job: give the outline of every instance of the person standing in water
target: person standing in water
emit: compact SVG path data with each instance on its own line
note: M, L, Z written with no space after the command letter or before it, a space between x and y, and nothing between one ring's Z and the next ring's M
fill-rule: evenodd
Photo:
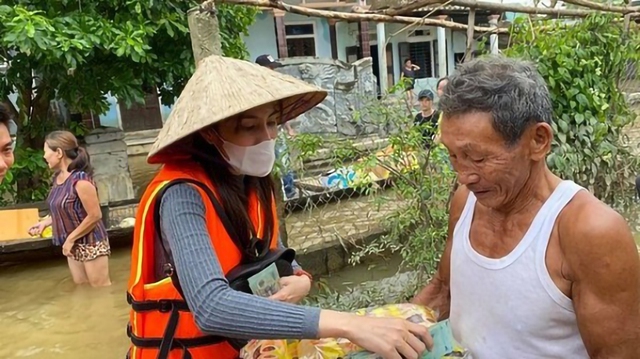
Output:
M0 183L2 183L6 174L10 169L14 162L14 154L15 138L17 127L13 121L10 113L4 104L0 104Z
M92 177L93 170L90 163L90 157L84 148L80 147L75 136L67 131L54 131L46 136L44 147L44 159L54 172L51 189L47 199L50 211L50 216L32 227L29 231L31 235L40 235L45 228L51 225L53 230L53 244L62 247L62 253L66 256L73 281L77 284L89 284L94 287L102 287L111 285L108 262L111 252L106 229L103 223L96 185Z
M252 339L311 339L333 337L345 338L387 359L416 359L433 343L426 328L405 320L366 317L296 304L311 290L308 275L293 272L295 251L283 247L278 238L278 220L274 197L276 188L270 174L276 161L274 149L278 126L310 110L326 98L327 92L297 79L246 61L211 55L202 60L177 101L148 156L148 163L163 165L146 190L139 205L134 232L131 268L127 297L131 307L128 334L132 342L128 356L132 359L172 359L177 358L208 359L236 359L244 341ZM280 289L268 298L257 296L243 283L259 271L275 264L280 280Z
M624 359L640 358L640 260L630 228L623 217L576 183L556 176L547 166L546 158L550 151L554 134L552 124L554 113L550 94L544 80L533 64L500 56L486 56L461 65L449 79L439 103L444 116L440 127L442 144L447 147L460 184L451 201L448 237L438 270L431 282L413 299L413 303L426 305L438 310L443 318L449 317L454 336L477 359L513 358Z

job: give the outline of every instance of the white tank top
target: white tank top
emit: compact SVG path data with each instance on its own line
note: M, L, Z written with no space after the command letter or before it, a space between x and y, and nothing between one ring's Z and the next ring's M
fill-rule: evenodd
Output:
M476 201L474 193L469 194L465 207L454 229L451 259L451 300L450 321L454 337L471 352L473 359L486 359L513 358L524 359L561 358L569 359L589 357L578 330L576 317L571 300L560 291L550 277L545 262L545 255L550 236L559 213L582 187L570 181L563 181L554 191L541 208L521 241L510 254L498 259L492 259L481 255L472 248L469 237Z

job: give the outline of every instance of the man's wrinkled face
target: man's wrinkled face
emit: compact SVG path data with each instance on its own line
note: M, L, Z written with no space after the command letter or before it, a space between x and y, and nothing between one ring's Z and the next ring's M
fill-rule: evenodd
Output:
M492 116L488 113L470 113L449 117L445 117L441 124L441 135L442 143L448 148L453 167L459 176L458 180L474 193L480 203L490 208L499 208L515 197L523 187L530 175L533 163L529 155L528 141L521 140L513 146L507 146L503 138L492 126Z
M0 122L0 183L3 181L6 174L13 164L14 163L13 144L13 140L10 135L8 127Z

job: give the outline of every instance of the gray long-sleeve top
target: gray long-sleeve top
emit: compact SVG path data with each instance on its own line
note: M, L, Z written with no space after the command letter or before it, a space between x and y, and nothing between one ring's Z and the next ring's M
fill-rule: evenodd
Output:
M204 333L242 339L317 339L320 312L319 308L301 306L267 299L233 290L229 286L212 245L206 225L204 202L199 192L189 184L177 184L167 190L161 200L160 215L161 219L162 239L174 262L186 301L194 315L196 323Z

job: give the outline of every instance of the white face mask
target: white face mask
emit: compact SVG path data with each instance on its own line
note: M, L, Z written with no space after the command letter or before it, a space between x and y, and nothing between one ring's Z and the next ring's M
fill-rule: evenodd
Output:
M217 136L223 143L222 148L229 158L224 158L238 173L258 177L264 177L271 173L275 163L275 140L271 139L252 146L240 146L224 140L214 130L204 136L209 143L215 143L208 137L212 135Z

